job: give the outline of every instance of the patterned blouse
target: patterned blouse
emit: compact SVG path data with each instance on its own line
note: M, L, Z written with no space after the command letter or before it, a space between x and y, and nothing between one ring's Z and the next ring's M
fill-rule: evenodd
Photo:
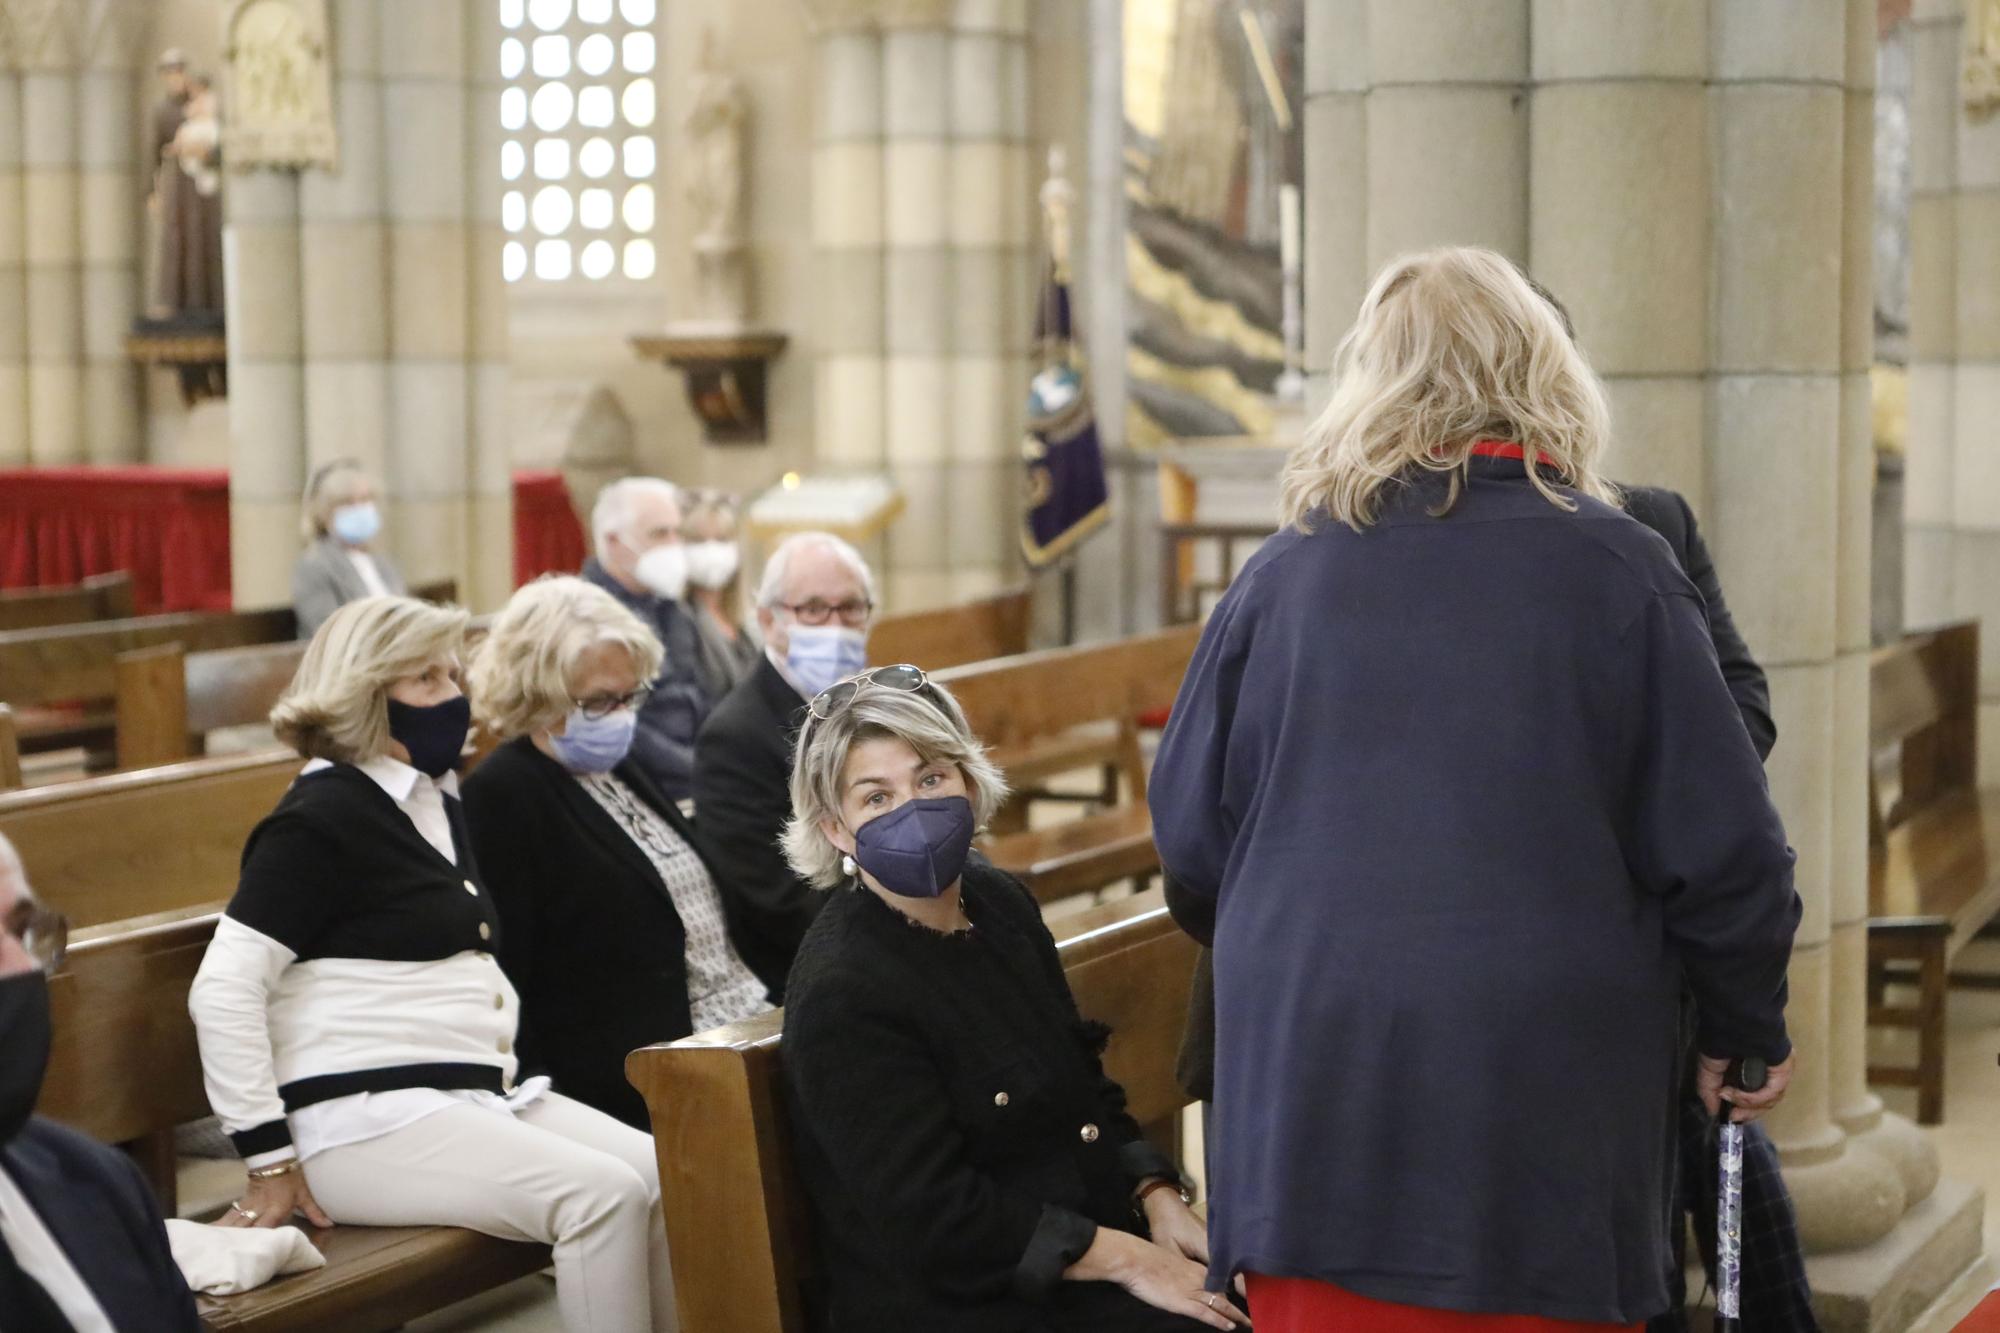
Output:
M752 1016L769 1008L764 986L741 960L729 939L720 895L708 871L692 847L657 813L612 774L578 774L576 779L646 854L662 880L686 931L685 951L691 1018L696 1032Z

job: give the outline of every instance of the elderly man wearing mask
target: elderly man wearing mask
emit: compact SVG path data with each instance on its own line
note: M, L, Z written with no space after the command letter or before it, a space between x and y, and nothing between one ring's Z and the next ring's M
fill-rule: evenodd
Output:
M644 773L669 800L680 801L691 795L695 738L715 702L702 680L700 635L684 599L688 582L687 552L682 537L683 514L679 490L663 479L628 476L602 489L591 514L596 556L585 563L582 576L607 591L652 630L665 649L665 659L640 715L632 756Z
M810 531L787 537L769 557L755 598L757 622L765 647L754 672L719 703L695 744L696 843L715 875L742 957L779 1001L799 941L825 898L790 870L777 841L792 813L790 786L793 747L810 698L865 666L867 634L875 605L874 576L854 546L830 534Z

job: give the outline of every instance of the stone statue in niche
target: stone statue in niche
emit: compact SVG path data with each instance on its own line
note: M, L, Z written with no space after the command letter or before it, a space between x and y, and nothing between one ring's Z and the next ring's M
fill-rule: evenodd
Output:
M220 131L214 88L208 76L182 73L185 96L179 119L159 149L153 200L158 211L160 248L155 293L149 316L154 320L185 326L219 328L223 318L222 206L219 169ZM168 131L167 103L163 102L154 119L156 137Z
M337 166L337 147L331 100L330 44L325 0L232 0L223 33L228 73L225 102L228 115L223 131L223 148L233 170L322 168L331 171Z
M748 111L740 80L722 66L713 30L706 31L694 86L694 106L686 121L687 197L694 213L694 248L702 320L741 326L749 313L747 272L744 264L743 153Z

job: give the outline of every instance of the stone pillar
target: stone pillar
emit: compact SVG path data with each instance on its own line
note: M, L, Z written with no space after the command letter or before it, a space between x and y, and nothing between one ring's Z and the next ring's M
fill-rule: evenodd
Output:
M79 271L80 239L77 160L79 131L76 61L80 14L65 0L36 0L15 10L23 69L21 103L29 452L33 463L44 465L75 463L84 459L82 290Z
M149 19L145 11L129 0L93 0L82 12L83 57L77 92L80 231L83 451L91 463L136 463L143 456L139 373L124 351L124 339L140 309L142 193L140 189L135 74Z
M299 215L300 179L295 172L262 171L231 175L225 183L224 263L229 345L232 597L239 608L278 605L290 602L290 575L299 547L300 498L306 476L306 439L300 293L302 285Z
M461 0L466 10L464 67L467 84L467 160L472 164L467 184L464 261L467 265L467 338L468 581L460 590L465 603L482 611L498 610L513 589L513 506L511 438L508 419L509 349L505 284L502 275L501 181L497 169L503 136L498 106L504 83L497 63L502 33L496 6L487 0Z
M1911 134L1909 402L1905 473L1905 623L1915 629L1952 619L1955 607L1953 518L1957 328L1957 207L1959 110L1958 77L1962 37L1962 0L1924 0L1913 7L1909 30L1912 57Z
M18 51L11 30L0 36L0 466L23 466L30 460L27 404L24 185L22 154L22 77L17 63Z

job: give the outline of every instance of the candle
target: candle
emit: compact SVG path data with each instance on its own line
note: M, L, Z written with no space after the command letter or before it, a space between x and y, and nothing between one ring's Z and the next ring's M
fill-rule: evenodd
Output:
M1295 274L1299 270L1301 231L1300 193L1297 186L1287 183L1280 186L1280 247L1282 273Z

